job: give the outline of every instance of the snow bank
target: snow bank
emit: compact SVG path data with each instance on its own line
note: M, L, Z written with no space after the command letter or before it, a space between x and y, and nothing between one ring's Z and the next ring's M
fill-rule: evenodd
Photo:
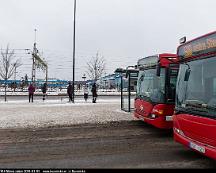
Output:
M120 95L121 93L122 92L118 92L114 90L99 90L98 93L98 95ZM7 93L7 95L12 95L16 96L23 95L28 95L28 91L27 90L23 91L20 91L18 90L14 92L13 90L8 90ZM60 91L58 90L49 90L51 91L47 91L47 95L67 95L67 91L65 90ZM84 91L80 90L79 91L75 91L75 95L83 95L84 93ZM40 89L37 89L35 93L37 95L41 95L42 93ZM0 90L0 95L3 96L5 95L4 90ZM89 90L89 95L91 95L91 93Z
M82 100L78 100L74 103L68 103L67 100L59 101L61 100L44 100L46 101L37 100L33 103L29 103L25 100L20 101L0 102L1 109L0 114L0 128L29 128L46 127L58 125L67 125L87 123L103 123L111 121L133 120L132 114L124 112L120 110L120 99L114 99L100 100L95 104L91 103L90 100L86 103L82 98Z

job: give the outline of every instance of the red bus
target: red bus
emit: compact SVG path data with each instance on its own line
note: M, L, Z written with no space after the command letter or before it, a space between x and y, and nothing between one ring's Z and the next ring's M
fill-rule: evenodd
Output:
M137 93L134 104L135 107L134 116L139 119L158 128L165 129L173 129L172 117L174 109L175 103L174 105L175 97L175 90L177 78L178 70L178 64L177 55L173 54L165 53L154 56L150 56L139 60L137 65L139 69L139 74L137 82Z
M177 81L176 94L176 103L175 112L173 118L174 141L178 142L195 151L214 159L216 159L216 31L185 43L179 46L177 52L178 56L180 60L180 66L179 73Z

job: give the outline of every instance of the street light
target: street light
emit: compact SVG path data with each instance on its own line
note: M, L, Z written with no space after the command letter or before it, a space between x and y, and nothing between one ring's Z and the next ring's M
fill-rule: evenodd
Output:
M82 87L84 88L85 82L86 77L85 74L83 74L82 79L83 79L83 83Z
M84 81L85 82L86 77L84 73L82 77Z
M75 33L76 21L76 0L74 0L74 25L73 40L73 83L72 84L73 88L72 101L74 104L74 97L75 95L74 93L75 89L74 91L75 76L75 37L76 31Z

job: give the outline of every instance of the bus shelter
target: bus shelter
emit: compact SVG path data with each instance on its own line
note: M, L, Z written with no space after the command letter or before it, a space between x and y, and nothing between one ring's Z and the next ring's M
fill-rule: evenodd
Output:
M132 112L134 109L134 101L136 94L137 84L138 74L139 70L134 67L132 68L131 66L129 69L129 67L125 69L118 69L114 72L117 73L121 76L120 77L121 101L121 110L125 111L126 112Z

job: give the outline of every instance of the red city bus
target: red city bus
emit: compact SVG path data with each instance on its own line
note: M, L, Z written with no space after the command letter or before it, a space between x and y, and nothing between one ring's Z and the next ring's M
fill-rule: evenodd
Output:
M174 114L173 119L174 140L180 143L193 150L209 157L216 159L216 31L185 43L179 46L177 51L180 62L180 67L177 81L176 92L176 105Z
M134 116L139 119L158 128L165 129L173 129L172 117L174 109L175 94L175 90L177 78L178 70L178 62L177 55L173 54L163 53L165 54L160 54L155 56L151 56L138 60L139 76L137 82L137 93L134 104L135 107Z

